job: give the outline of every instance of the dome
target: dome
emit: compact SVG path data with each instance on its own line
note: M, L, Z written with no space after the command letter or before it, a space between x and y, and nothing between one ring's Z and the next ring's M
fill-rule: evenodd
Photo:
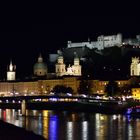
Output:
M34 66L34 70L42 69L47 70L47 65L43 62L41 63L37 62Z
M43 59L41 55L38 57L38 62L36 63L35 64L33 68L34 70L34 75L41 76L45 76L47 73L47 66L43 61Z

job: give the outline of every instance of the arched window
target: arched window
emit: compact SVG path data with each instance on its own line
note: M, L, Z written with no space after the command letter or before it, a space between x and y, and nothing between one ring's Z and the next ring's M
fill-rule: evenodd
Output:
M134 75L134 70L132 70L132 75Z

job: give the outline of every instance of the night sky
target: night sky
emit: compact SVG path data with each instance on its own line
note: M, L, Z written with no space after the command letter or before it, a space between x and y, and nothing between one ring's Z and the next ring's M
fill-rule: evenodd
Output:
M0 56L0 79L6 77L6 73L4 73L7 68L7 63L8 65L11 58L17 66L18 75L26 75L31 74L33 70L32 68L37 59L39 53L41 52L46 62L48 61L48 53L56 53L56 49L65 48L68 40L76 42L81 41L85 41L89 38L92 40L96 40L97 36L102 35L110 35L119 33L122 33L124 37L135 37L135 35L140 33L139 22L137 16L118 16L73 16L61 17L57 16L52 18L46 17L46 24L17 24L6 26L0 34L0 49L1 47Z

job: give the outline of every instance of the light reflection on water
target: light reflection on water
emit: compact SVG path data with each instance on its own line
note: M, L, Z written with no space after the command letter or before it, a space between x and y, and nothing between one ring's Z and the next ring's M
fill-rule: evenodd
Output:
M107 115L96 113L75 113L63 111L62 112L50 111L46 110L40 111L35 110L29 111L27 111L28 116L26 117L22 116L20 110L9 109L3 110L0 109L0 118L5 121L13 124L20 127L23 127L38 134L43 135L46 139L51 140L113 140L122 140L126 139L129 140L140 139L140 116L135 118L129 115L128 116L120 115Z

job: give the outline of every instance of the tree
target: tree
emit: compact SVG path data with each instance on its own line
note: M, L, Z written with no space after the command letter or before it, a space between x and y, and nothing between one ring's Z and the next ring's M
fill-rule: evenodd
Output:
M53 92L57 93L55 94L66 93L73 93L73 89L71 87L67 87L63 85L57 85L53 88Z
M110 80L106 87L105 92L107 92L107 95L110 96L115 96L119 94L119 88L117 82L113 81L115 80Z
M131 90L132 86L128 84L125 84L124 86L120 88L120 91L121 95L128 96L132 95Z
M66 93L66 87L62 85L57 85L53 88L53 92L57 93L55 94Z
M73 89L71 87L67 87L66 90L67 93L73 93Z
M91 90L91 84L89 80L81 80L79 85L78 92L80 94L86 94L86 95L90 94Z

